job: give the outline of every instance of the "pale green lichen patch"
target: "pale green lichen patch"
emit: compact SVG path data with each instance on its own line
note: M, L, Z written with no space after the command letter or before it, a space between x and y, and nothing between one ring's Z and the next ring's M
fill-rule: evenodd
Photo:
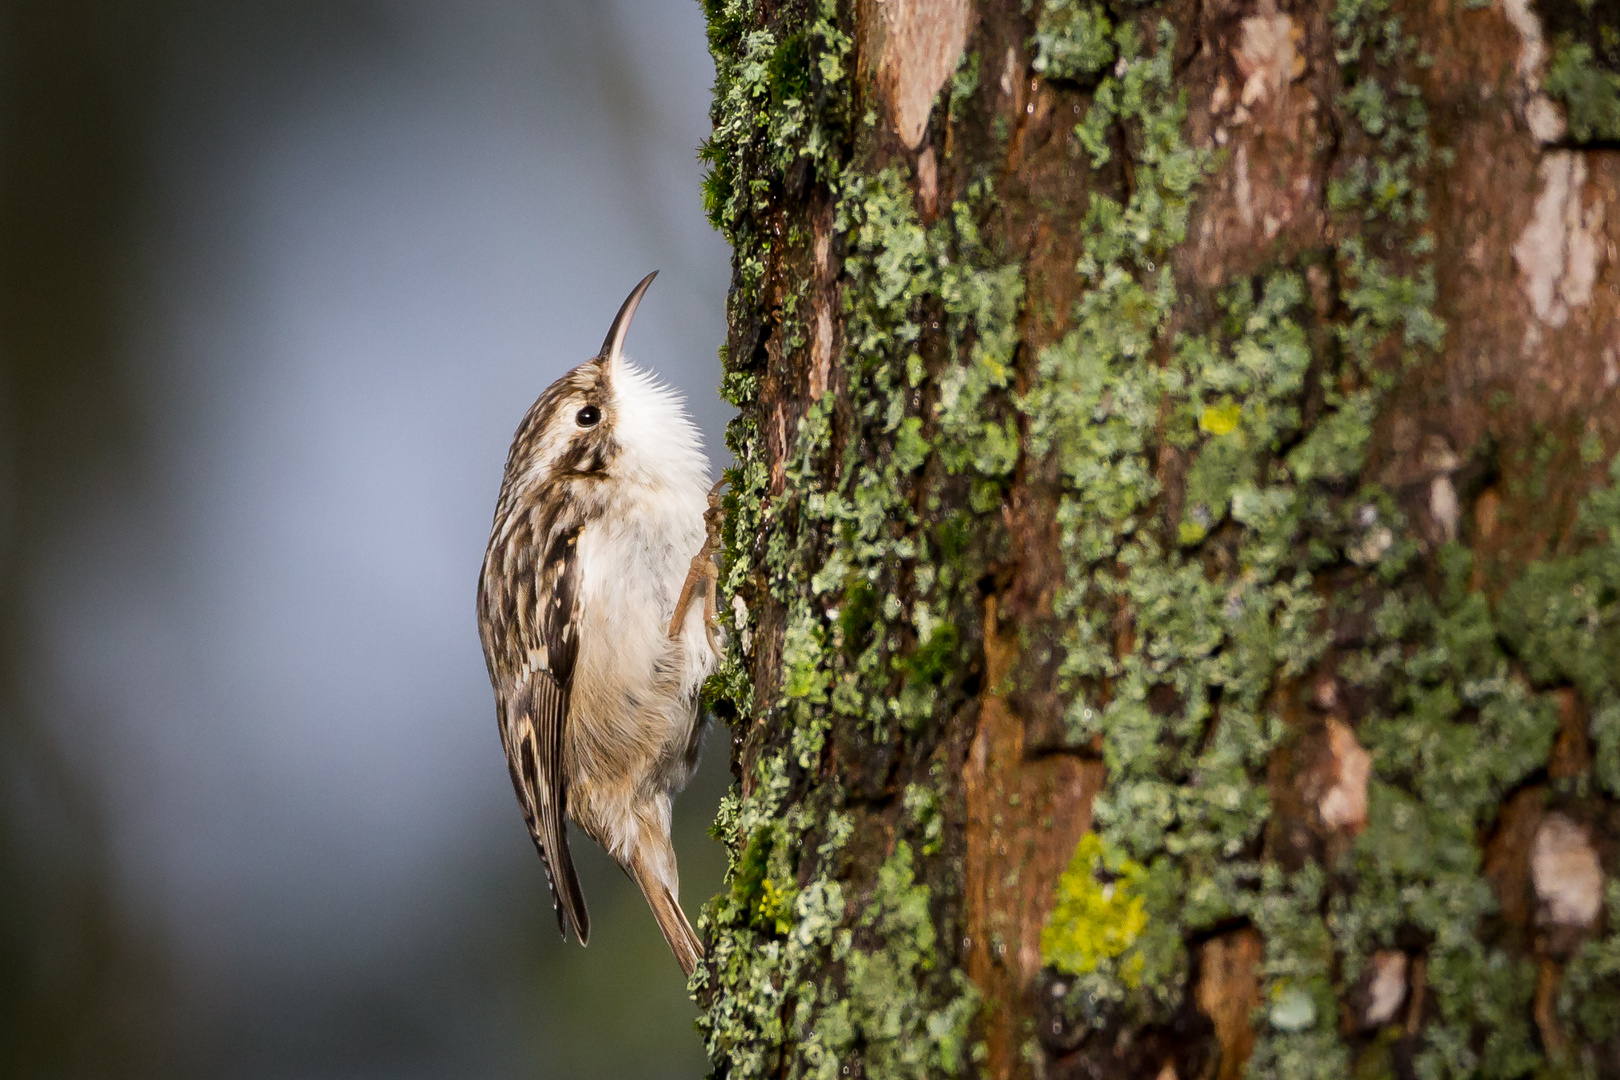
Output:
M1620 73L1600 67L1596 62L1592 48L1583 42L1563 42L1555 51L1544 82L1544 90L1565 104L1570 135L1580 142L1620 140Z
M902 1077L958 1074L967 1062L968 1028L978 1004L974 990L958 977L958 995L931 1009L915 990L939 964L937 937L929 907L930 889L916 881L912 847L902 841L878 871L876 885L856 926L844 932L834 949L834 959L845 965L849 992L810 1038L843 1042L828 1057L839 1058L858 1035L863 1044L862 1062L868 1075ZM863 949L857 943L869 935L880 945Z
M1037 15L1033 40L1035 54L1031 65L1037 73L1051 79L1084 79L1095 75L1114 62L1113 26L1102 5L1091 0L1050 0L1041 4Z
M1620 798L1620 493L1612 487L1594 494L1582 508L1574 533L1578 549L1571 554L1530 565L1505 593L1500 608L1500 631L1536 683L1547 686L1571 685L1578 691L1589 712L1594 751L1594 774L1609 795ZM1611 466L1611 477L1620 484L1620 466Z
M1528 1007L1534 988L1534 966L1480 939L1484 919L1496 911L1496 898L1482 875L1478 831L1489 824L1506 792L1545 762L1557 724L1556 711L1513 678L1483 597L1463 589L1470 562L1467 552L1456 547L1441 556L1451 580L1438 599L1388 596L1379 612L1377 639L1362 652L1351 678L1368 687L1389 687L1390 712L1364 721L1360 734L1374 760L1367 828L1350 857L1356 887L1332 900L1329 924L1354 976L1362 958L1414 929L1429 940L1427 980L1439 1004L1439 1016L1425 1028L1425 1060L1436 1076L1517 1076L1536 1059ZM1491 1034L1482 1046L1474 1034L1486 1022Z

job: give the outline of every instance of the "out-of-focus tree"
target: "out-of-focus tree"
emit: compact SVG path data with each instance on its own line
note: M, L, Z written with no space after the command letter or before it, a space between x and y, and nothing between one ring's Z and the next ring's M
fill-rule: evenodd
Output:
M83 518L107 483L134 474L135 450L120 363L133 204L138 192L136 105L129 90L141 86L149 17L144 5L113 3L58 4L18 0L0 6L0 373L0 737L0 1076L40 1078L146 1075L153 1068L156 959L115 902L101 809L83 771L96 749L64 740L96 738L95 718L44 716L40 699L40 608L51 603L30 573L72 522Z
M1620 1076L1620 418L1620 54L1610 5L1552 0L1203 0L707 0L717 72L708 201L735 250L724 387L737 406L724 611L735 629L715 700L734 715L736 786L717 823L733 850L729 888L707 908L702 1024L718 1076L1436 1077Z

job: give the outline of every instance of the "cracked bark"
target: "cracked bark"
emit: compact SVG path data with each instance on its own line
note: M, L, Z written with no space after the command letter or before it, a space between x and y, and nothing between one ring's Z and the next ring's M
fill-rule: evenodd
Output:
M1433 357L1404 371L1376 417L1362 481L1392 490L1410 518L1418 563L1432 579L1447 543L1473 551L1471 588L1495 603L1526 564L1569 550L1577 505L1600 485L1609 454L1587 461L1580 445L1620 446L1620 213L1620 154L1563 146L1558 107L1539 91L1546 52L1536 8L1520 0L1477 10L1449 0L1397 0L1392 7L1431 62L1399 67L1428 111L1434 142L1455 157L1418 174L1429 216L1411 228L1434 246L1435 309L1448 331ZM992 1077L1239 1077L1268 1021L1260 971L1266 942L1247 918L1189 933L1183 1003L1150 1025L1111 1020L1086 1032L1053 1003L1069 980L1043 963L1040 941L1056 885L1108 784L1100 740L1075 744L1061 717L1071 695L1050 652L1063 629L1053 607L1067 568L1056 519L1061 481L1051 460L1031 454L1025 423L1017 468L998 505L968 512L1004 541L988 558L961 631L963 671L927 732L876 745L834 724L827 752L798 783L843 785L873 866L894 848L902 792L944 761L949 825L942 854L927 870L942 967L964 970L984 1001L972 1031L981 1051L967 1071ZM1013 2L846 4L836 19L853 40L852 114L876 116L839 150L851 171L904 170L923 225L939 222L975 181L993 181L996 207L981 223L990 244L1024 274L1012 399L1037 384L1039 354L1072 329L1088 197L1131 191L1135 135L1117 131L1115 160L1092 171L1072 131L1091 103L1095 81L1046 79L1033 71L1033 14ZM1209 322L1218 293L1281 266L1304 265L1307 316L1327 326L1344 319L1343 276L1329 257L1364 225L1331 207L1329 185L1370 142L1350 115L1329 5L1273 0L1173 0L1148 11L1174 25L1176 85L1187 94L1186 141L1215 155L1171 264L1181 296L1171 324L1192 333ZM1608 1046L1581 1058L1555 1004L1565 963L1606 927L1598 895L1620 856L1620 812L1592 781L1591 708L1573 688L1552 686L1560 704L1556 745L1479 832L1479 853L1498 908L1477 933L1537 972L1534 1000L1523 1009L1535 1052L1602 1076L1617 1076ZM834 438L852 459L888 451L863 445L842 370L850 361L847 243L830 223L833 197L812 177L773 188L760 220L812 239L773 250L759 291L734 294L730 359L759 373L756 416L770 479L765 503L794 493L788 468L799 418L826 393L838 397ZM1338 669L1365 631L1348 616L1315 666L1275 688L1274 706L1290 730L1265 771L1270 803L1263 858L1292 872L1307 864L1341 869L1368 822L1368 784L1378 765L1358 734L1376 708ZM1352 1059L1411 1076L1437 1012L1427 941L1407 935L1364 957L1363 974L1338 986L1337 1034ZM759 763L779 741L766 707L780 694L785 613L762 586L747 597L759 620L750 665L760 709L739 732L735 767L747 794ZM1159 444L1154 526L1174 538L1190 463L1185 450ZM920 354L932 373L964 360L925 332L932 297L918 296ZM953 104L948 77L962 55L978 66L977 90ZM750 9L753 26L778 28L790 16L771 3ZM853 914L871 881L867 870L846 865ZM811 330L795 337L787 296L807 300ZM790 1034L775 1073L808 1073ZM1116 620L1118 655L1133 648L1133 612ZM930 514L969 507L969 490L956 486ZM1366 581L1372 574L1348 562L1336 582ZM1396 540L1386 532L1367 561Z

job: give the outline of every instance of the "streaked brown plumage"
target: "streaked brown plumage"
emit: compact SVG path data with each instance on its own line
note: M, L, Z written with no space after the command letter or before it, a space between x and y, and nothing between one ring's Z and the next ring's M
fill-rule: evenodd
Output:
M701 736L696 692L717 661L713 625L712 515L706 460L679 398L624 361L621 344L651 274L626 299L598 357L576 367L546 389L524 417L510 450L480 583L479 624L511 776L532 837L548 870L562 932L588 941L588 915L568 846L566 821L573 820L607 849L642 889L674 954L689 975L703 951L678 902L678 874L669 835L671 801L694 769ZM705 584L705 604L691 602Z

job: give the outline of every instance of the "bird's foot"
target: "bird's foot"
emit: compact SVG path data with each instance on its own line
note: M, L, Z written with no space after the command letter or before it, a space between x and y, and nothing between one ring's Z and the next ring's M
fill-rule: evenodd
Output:
M703 590L705 630L710 647L717 655L722 651L718 630L717 592L719 573L712 556L720 544L724 515L720 492L726 481L723 477L711 489L708 495L708 506L704 514L706 532L705 539L698 553L694 556L679 595L668 633L670 639L677 639L701 582Z

